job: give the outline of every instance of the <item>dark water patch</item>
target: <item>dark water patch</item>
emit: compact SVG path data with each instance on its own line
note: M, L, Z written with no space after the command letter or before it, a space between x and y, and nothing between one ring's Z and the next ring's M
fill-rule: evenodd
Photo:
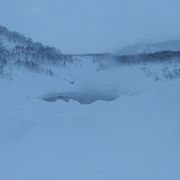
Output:
M52 93L45 95L40 98L43 100L49 102L56 102L58 100L62 100L66 102L69 102L69 100L73 100L79 102L81 104L90 104L95 102L99 100L104 101L113 101L118 98L118 96L106 94L102 94L96 93L98 94L92 93L94 94L88 93L89 94L85 93Z

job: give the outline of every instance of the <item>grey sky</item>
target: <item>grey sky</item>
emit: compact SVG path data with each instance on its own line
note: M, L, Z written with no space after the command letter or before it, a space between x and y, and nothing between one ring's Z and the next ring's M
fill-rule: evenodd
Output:
M15 30L22 33L36 41L40 41L51 46L55 46L66 53L76 53L99 52L103 52L116 50L121 47L129 44L153 39L166 40L178 38L180 39L180 0L0 0L0 25L5 26L11 30Z

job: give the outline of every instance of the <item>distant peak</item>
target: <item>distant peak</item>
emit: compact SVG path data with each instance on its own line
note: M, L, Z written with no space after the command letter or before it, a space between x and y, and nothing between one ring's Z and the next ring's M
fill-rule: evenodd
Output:
M175 39L177 40L172 40L160 42L153 43L151 42L152 43L143 42L132 45L122 49L115 54L122 55L133 55L147 53L151 53L163 51L180 51L180 39Z

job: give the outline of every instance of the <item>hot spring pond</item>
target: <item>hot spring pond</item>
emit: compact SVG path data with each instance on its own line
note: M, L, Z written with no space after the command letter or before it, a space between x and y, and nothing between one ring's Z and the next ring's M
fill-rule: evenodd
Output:
M93 93L77 93L68 92L64 93L50 93L45 95L41 97L40 98L45 101L50 102L56 102L57 100L61 100L67 102L69 102L69 100L73 100L79 102L81 104L90 104L95 102L99 100L104 101L113 101L119 97L120 96L109 94Z

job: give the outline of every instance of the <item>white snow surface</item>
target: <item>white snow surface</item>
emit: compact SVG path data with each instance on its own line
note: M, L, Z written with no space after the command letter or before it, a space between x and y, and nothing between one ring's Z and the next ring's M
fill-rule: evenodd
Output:
M179 180L180 178L180 110L180 79L154 82L151 78L147 78L139 68L135 66L128 67L114 68L102 71L84 70L78 71L71 69L59 69L59 76L54 77L22 71L14 72L12 81L0 77L0 180L108 180ZM61 100L54 102L49 102L43 101L40 97L49 93L58 93L61 92L77 92L82 94L113 96L119 97L113 101L97 101L91 104L84 105L72 100L67 103ZM69 83L73 80L74 84Z

